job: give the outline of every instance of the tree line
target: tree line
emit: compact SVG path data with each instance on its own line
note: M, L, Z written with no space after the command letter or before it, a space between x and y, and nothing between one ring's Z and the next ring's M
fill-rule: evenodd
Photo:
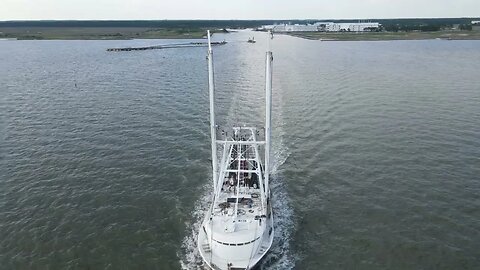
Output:
M91 21L0 21L0 28L3 27L131 27L154 28L190 29L209 28L257 28L263 25L280 24L309 24L321 21L328 21L340 23L359 22L359 20L333 20L328 19L324 20L127 20ZM413 19L378 19L360 20L363 21L379 22L382 26L382 30L395 32L400 31L438 31L443 29L452 28L458 24L460 30L472 30L471 21L480 19L476 18L435 18L429 19L421 18Z

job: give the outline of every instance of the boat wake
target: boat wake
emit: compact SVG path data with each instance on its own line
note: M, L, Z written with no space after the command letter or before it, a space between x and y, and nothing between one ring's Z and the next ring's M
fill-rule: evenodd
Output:
M211 180L207 182L209 183L202 187L200 193L201 195L199 200L195 204L195 208L192 213L192 219L186 222L187 234L183 239L182 244L181 253L178 255L180 259L181 268L185 270L199 269L209 269L205 267L204 268L202 259L197 248L197 241L198 231L203 220L205 214L211 202L211 197L210 195L212 188Z
M294 230L293 211L287 191L286 180L283 176L282 170L280 169L290 154L288 148L283 142L284 132L281 124L276 123L272 143L273 153L271 182L272 198L272 202L274 217L274 226L275 230L274 241L270 250L259 267L259 269L270 269L274 270L293 269L295 265L295 260L290 247L290 243L291 235ZM280 115L274 116L278 119L283 119L279 111Z

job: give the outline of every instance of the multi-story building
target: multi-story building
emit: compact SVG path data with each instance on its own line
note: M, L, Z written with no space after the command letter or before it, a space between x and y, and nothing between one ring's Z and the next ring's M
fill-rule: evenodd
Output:
M314 32L318 31L325 32L356 32L375 31L379 29L381 25L375 22L346 23L322 22L316 22L318 23L302 25L298 24L290 25L292 24L283 24L263 26L264 29L273 29L274 32Z

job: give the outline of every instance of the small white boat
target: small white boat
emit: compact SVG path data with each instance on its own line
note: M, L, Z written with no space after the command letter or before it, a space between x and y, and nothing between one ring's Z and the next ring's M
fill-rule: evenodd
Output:
M231 270L250 269L257 265L270 249L273 241L274 231L271 195L269 185L270 159L271 123L272 66L273 58L271 50L266 52L266 113L265 128L258 129L254 127L234 127L230 132L222 130L221 139L217 139L217 133L219 129L215 122L214 101L213 53L210 45L207 54L209 77L210 118L213 178L213 188L211 204L199 229L197 247L204 262L209 268L219 270ZM217 158L217 146L222 154L220 163ZM262 132L264 139L259 138Z

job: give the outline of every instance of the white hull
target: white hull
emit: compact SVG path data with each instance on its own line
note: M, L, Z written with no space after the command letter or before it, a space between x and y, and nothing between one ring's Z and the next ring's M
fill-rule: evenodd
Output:
M209 238L203 229L207 224L210 217L210 213L208 213L199 232L197 245L201 256L208 269L219 270L251 269L258 265L262 259L268 252L272 245L274 236L273 213L266 221L267 226L259 240L251 244L239 246L229 246L217 243L210 243ZM211 245L214 248L212 253Z

